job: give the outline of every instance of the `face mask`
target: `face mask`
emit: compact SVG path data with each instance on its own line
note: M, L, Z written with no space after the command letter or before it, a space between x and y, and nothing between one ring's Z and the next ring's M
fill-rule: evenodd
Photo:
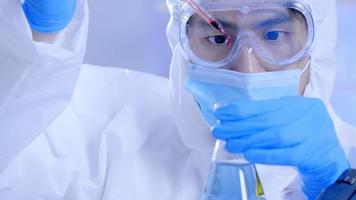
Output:
M185 83L185 87L193 96L200 107L202 113L207 121L211 126L215 124L216 120L214 116L214 107L221 105L226 105L232 102L237 101L265 100L281 98L287 96L294 96L298 95L301 74L308 68L309 63L301 70L290 70L270 72L260 73L242 73L230 70L222 69L214 69L198 66L191 64L188 70L187 79Z

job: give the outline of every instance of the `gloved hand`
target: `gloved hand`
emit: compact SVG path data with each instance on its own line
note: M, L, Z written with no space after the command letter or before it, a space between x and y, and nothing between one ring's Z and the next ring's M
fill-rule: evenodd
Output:
M349 165L347 159L341 146L338 141L333 123L329 116L326 108L321 100L294 96L296 97L284 97L276 100L235 102L229 105L224 106L215 110L215 117L220 121L212 129L213 135L217 138L226 141L226 148L229 152L238 153L243 153L248 161L255 163L278 165L285 165L297 167L302 177L303 183L303 190L309 199L315 199L320 192L335 181Z
M32 29L36 31L45 33L52 32L57 32L65 28L69 23L73 17L76 9L76 0L25 0L23 7L24 12L27 18Z

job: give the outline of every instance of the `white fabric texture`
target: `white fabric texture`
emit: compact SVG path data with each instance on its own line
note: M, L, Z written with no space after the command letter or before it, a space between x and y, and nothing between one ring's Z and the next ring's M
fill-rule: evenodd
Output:
M186 62L181 55L177 41L170 40L175 53L172 59L170 80L150 75L117 68L106 68L88 65L82 67L71 102L58 118L16 157L0 176L0 199L19 200L27 199L104 200L164 200L168 199L179 200L193 200L200 199L207 178L214 141L207 126L195 104L182 88L182 80L184 80ZM327 44L324 40L319 39L319 50L314 50L312 81L308 88L308 94L322 97L327 104L332 87L332 80L335 69L333 62L333 52L325 50L334 46L332 28L335 16L331 14L325 19L319 15L318 33L332 42ZM281 167L259 166L258 167L268 199L304 199L304 195L298 192L300 183L294 169ZM335 116L330 108L341 142L349 154L350 161L355 168L356 148L353 127L347 127ZM334 1L313 1L313 7L326 13L333 13ZM167 31L170 38L175 38L176 28L173 17ZM282 191L288 186L285 193L293 195L282 197ZM172 11L179 8L169 4ZM330 71L323 72L323 66ZM323 34L327 28L329 34Z
M87 30L87 21L82 13L78 13L68 28L59 34L53 44L41 42L34 42L32 38L32 33L22 9L21 2L14 0L1 0L0 5L0 23L2 27L0 33L0 107L0 174L14 157L44 130L48 127L63 110L70 101L79 72L85 51L85 47Z
M177 132L171 115L168 80L163 78L116 68L105 68L87 65L82 68L72 101L62 114L56 119L54 123L23 151L4 173L0 174L0 199L18 200L27 199L50 199L97 200L120 199L124 200L139 199L155 200L160 199L199 199L202 184L206 176L209 165L210 156L191 151L183 145Z

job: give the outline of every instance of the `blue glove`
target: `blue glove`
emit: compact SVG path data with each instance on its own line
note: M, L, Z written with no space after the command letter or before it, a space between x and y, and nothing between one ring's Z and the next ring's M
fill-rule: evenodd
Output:
M27 18L32 29L41 32L45 33L52 32L57 32L65 28L69 23L73 17L76 9L76 0L25 0L23 7L24 12Z
M294 166L298 168L303 181L303 190L309 199L315 199L320 192L335 181L342 172L349 167L348 161L341 146L338 141L333 123L329 116L326 108L321 100L294 96L296 97L284 97L279 99L263 101L251 101L235 102L229 105L219 108L215 112L215 117L220 121L212 129L213 135L217 138L226 141L226 148L229 152L238 153L243 153L248 161L255 163Z

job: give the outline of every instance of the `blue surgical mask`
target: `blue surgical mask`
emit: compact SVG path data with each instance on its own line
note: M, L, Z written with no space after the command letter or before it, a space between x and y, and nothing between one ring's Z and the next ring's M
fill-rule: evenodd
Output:
M309 62L302 70L290 70L259 73L242 73L225 69L214 69L197 66L193 64L189 66L185 87L193 96L199 105L202 113L209 124L212 126L217 122L214 116L214 108L219 105L226 105L235 101L243 101L276 99L286 96L294 96L298 95L301 75L309 65Z

